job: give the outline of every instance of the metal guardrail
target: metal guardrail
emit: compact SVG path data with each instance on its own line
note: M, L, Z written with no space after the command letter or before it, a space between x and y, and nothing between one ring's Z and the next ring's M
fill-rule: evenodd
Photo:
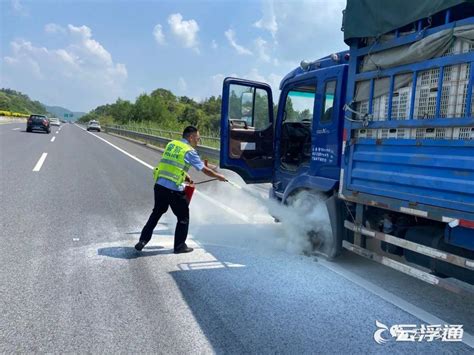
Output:
M181 132L176 132L163 130L143 128L138 128L135 130L125 129L121 126L105 126L105 131L127 137L151 143L163 147L173 139L177 139L181 137ZM219 149L203 145L199 145L196 149L200 155L202 159L207 159L215 161L219 161L220 153ZM211 140L219 142L219 139L214 137L201 137L203 142Z

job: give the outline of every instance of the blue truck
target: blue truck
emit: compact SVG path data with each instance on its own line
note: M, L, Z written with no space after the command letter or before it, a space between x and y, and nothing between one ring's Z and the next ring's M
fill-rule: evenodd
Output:
M288 205L292 197L302 191L323 197L330 219L332 233L329 241L324 242L324 254L333 259L345 249L438 286L458 292L469 292L464 283L452 282L452 277L474 285L474 97L472 93L474 80L474 2L458 0L434 1L427 0L409 1L348 0L343 19L344 40L350 49L312 61L305 61L281 80L278 106L273 104L272 90L268 84L235 78L226 78L223 84L221 122L220 167L235 171L248 183L272 183L270 196Z

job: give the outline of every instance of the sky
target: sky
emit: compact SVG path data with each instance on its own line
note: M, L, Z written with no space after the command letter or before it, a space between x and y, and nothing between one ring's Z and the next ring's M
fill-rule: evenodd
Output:
M53 1L0 0L0 87L18 90L45 104L61 106L74 111L89 111L100 105L115 102L118 97L134 102L141 93L149 93L158 88L168 89L179 96L187 96L199 101L211 96L221 95L223 80L227 75L269 83L277 96L280 80L304 59L311 61L346 48L341 30L342 11L345 7L345 0L291 0L283 1L261 0L130 1L116 0L71 0Z

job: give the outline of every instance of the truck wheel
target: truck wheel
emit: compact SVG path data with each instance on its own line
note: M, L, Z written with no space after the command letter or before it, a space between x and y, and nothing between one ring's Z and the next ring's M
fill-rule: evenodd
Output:
M290 196L287 200L287 204L292 208L296 209L297 214L301 220L299 221L300 226L307 236L312 249L311 251L305 250L309 253L314 252L325 255L329 260L334 258L342 251L342 237L343 231L341 217L341 204L336 195L330 196L320 192L304 190Z

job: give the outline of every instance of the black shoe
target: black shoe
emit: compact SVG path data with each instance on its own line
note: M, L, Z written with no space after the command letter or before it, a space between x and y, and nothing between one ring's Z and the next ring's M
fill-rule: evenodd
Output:
M179 247L174 249L174 252L175 254L186 253L192 252L194 249L189 247L185 244Z
M140 241L135 245L135 249L138 251L141 251L144 247L147 244L145 243Z

